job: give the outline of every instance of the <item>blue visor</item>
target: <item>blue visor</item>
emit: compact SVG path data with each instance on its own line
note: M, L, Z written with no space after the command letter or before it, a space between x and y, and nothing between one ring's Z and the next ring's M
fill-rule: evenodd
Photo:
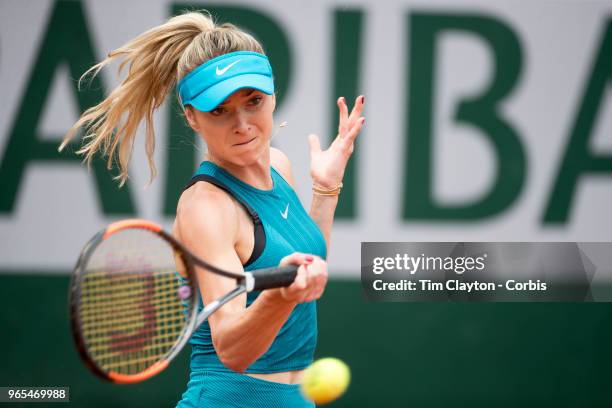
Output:
M212 110L227 99L231 94L240 89L247 88L252 88L268 94L274 94L274 85L271 65L267 57L259 53L247 51L239 51L222 55L206 62L196 68L182 79L178 85L178 90L183 106L191 105L199 111L208 112Z

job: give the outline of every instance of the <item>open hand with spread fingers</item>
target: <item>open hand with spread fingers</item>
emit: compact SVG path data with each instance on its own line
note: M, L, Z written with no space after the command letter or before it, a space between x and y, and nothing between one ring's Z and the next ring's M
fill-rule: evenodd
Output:
M356 98L356 100L353 108L349 116L348 107L344 97L340 97L337 102L339 109L339 121L338 134L327 150L322 150L320 144L320 140L318 136L314 134L309 135L309 141L311 157L311 168L310 172L314 185L324 189L333 189L338 187L342 181L347 163L354 149L354 142L361 130L365 122L365 117L362 116L365 98L362 94Z

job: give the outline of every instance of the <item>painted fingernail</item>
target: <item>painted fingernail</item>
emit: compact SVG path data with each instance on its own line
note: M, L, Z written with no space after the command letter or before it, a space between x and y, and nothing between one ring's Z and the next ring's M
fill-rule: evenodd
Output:
M305 261L308 263L312 263L314 261L314 257L312 255L309 255L305 256Z
M361 96L361 102L362 104L365 103L365 96Z
M362 118L361 121L362 125L365 124L365 118Z

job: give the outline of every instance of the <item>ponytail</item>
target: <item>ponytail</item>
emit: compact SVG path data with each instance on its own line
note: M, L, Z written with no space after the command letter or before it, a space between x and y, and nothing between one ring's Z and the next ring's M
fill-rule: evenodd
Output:
M95 76L104 67L115 61L121 61L118 70L119 74L128 66L126 78L100 103L86 110L68 132L60 146L59 151L65 148L81 127L86 129L84 144L76 153L84 156L84 160L89 166L97 151L108 157L107 168L111 169L116 155L121 173L116 177L122 186L128 179L128 165L132 155L136 131L144 117L146 138L145 148L148 159L151 180L156 176L156 169L153 157L155 146L155 134L153 124L153 113L161 105L180 79L197 66L218 55L238 50L263 51L260 45L253 37L230 24L216 26L210 15L197 12L190 12L171 18L165 23L144 33L108 54L107 58L87 70L79 80L79 86L88 75Z

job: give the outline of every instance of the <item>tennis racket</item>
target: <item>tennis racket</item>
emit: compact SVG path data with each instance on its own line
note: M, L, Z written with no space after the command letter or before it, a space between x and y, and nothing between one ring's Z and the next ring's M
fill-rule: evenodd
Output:
M196 328L213 313L229 301L246 292L288 286L294 281L298 267L294 265L239 273L222 270L198 258L158 225L144 220L131 219L114 223L96 234L82 250L71 279L69 297L72 334L80 355L87 367L97 375L115 383L133 383L143 381L163 371L178 354ZM194 269L196 265L211 273L234 279L237 286L221 297L209 303L198 314L199 292Z

